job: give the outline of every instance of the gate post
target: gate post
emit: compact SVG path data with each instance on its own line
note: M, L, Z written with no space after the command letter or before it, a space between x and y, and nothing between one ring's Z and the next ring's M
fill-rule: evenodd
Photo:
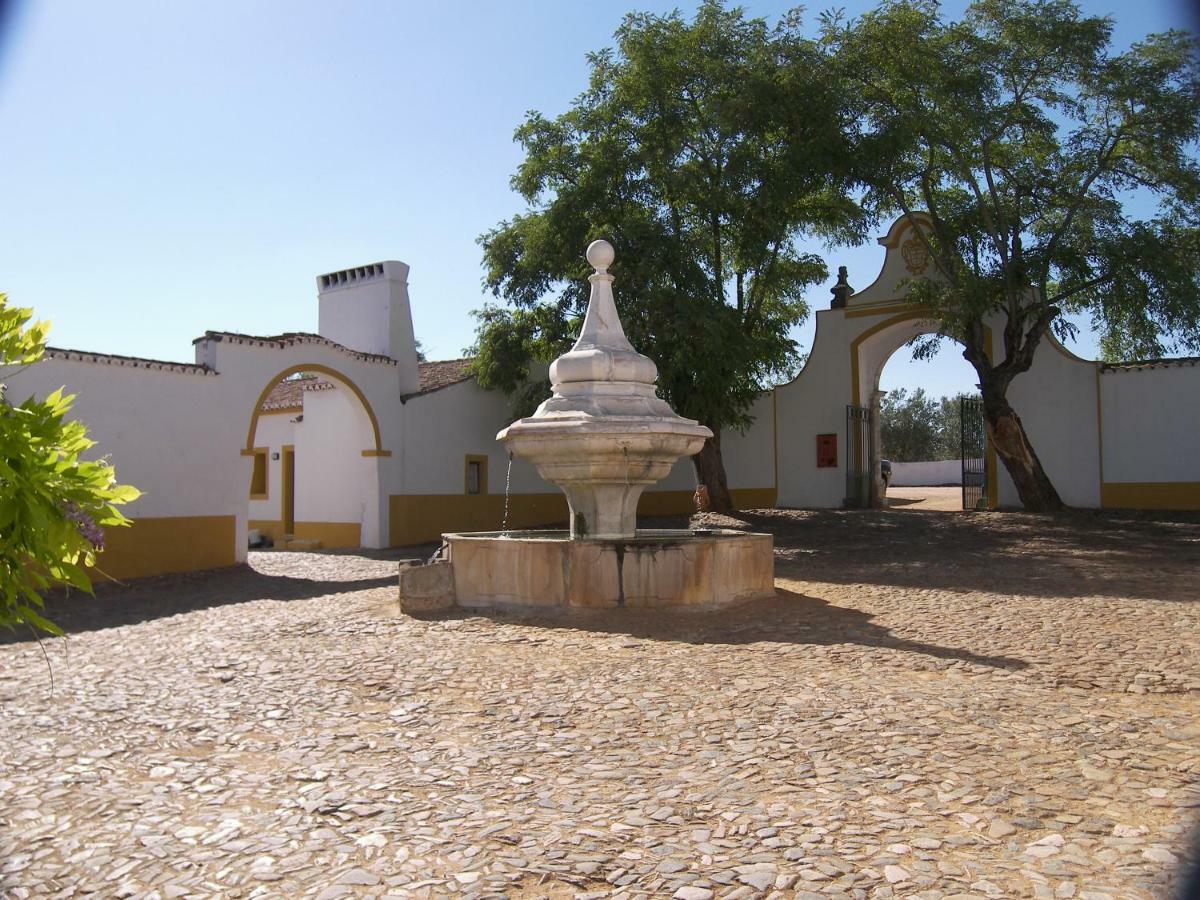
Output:
M875 508L887 508L886 491L882 476L881 457L881 400L886 396L886 392L879 390L875 390L872 395L870 410L870 443L869 462L870 482L872 490L871 506Z

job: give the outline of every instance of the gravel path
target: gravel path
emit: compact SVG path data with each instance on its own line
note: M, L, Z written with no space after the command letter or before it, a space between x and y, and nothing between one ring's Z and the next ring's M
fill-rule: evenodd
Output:
M101 590L100 599L58 602L51 613L73 632L67 646L47 644L55 688L37 644L14 640L0 647L0 890L6 897L320 897L441 895L537 897L1035 897L1095 900L1168 896L1200 798L1200 520L1090 514L1055 517L891 511L874 513L768 511L728 522L776 532L778 598L719 614L608 613L532 619L509 616L412 619L395 610L395 559L406 554L252 554L249 567Z

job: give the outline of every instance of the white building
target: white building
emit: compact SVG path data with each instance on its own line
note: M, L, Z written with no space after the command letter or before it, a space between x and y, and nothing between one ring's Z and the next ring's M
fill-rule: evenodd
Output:
M52 348L43 361L10 379L10 398L45 394L63 385L77 396L74 411L116 466L119 478L145 492L126 510L135 525L109 531L101 568L118 578L229 565L245 560L249 528L273 538L329 547L397 547L436 540L444 531L499 530L506 516L509 528L566 521L566 501L524 462L510 463L494 435L511 420L506 396L478 388L464 360L418 363L413 336L405 263L387 261L318 277L319 332L256 336L212 330L196 340L192 365ZM900 281L921 275L909 232L914 223L901 219L879 240L887 250L879 277L840 308L818 311L816 339L806 366L794 381L761 395L752 411L756 422L746 434L725 433L722 446L734 499L742 507L841 507L847 496L847 478L878 457L877 435L847 427L849 408L876 408L879 375L890 356L914 335L934 330L920 309L907 302ZM1200 415L1196 415L1200 370L1193 359L1115 366L1080 360L1047 337L1031 371L1014 381L1010 397L1063 499L1071 505L1200 508ZM692 465L685 459L640 502L642 515L680 513L694 510ZM985 495L990 506L1017 505L1014 487L989 451Z

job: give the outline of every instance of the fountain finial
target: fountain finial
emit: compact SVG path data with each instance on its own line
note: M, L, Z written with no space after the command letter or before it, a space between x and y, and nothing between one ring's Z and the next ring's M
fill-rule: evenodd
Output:
M608 268L615 260L615 251L611 243L604 239L599 239L592 242L586 250L586 257L588 262L599 273L606 273Z
M653 361L635 350L623 332L612 289L614 278L607 270L616 257L612 244L602 239L589 244L585 257L596 270L589 278L591 292L582 330L572 349L555 360L548 369L553 393L532 416L513 423L497 436L515 456L531 460L543 477L559 486L567 496L571 512L571 537L617 538L635 536L637 502L644 488L666 476L677 458L696 453L713 432L693 420L681 418L655 392L657 369Z

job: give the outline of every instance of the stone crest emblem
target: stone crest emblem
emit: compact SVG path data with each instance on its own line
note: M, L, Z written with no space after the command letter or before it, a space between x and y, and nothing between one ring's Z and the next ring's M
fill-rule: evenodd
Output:
M923 242L918 237L914 236L900 245L900 250L908 271L914 275L921 275L928 269L930 254Z

